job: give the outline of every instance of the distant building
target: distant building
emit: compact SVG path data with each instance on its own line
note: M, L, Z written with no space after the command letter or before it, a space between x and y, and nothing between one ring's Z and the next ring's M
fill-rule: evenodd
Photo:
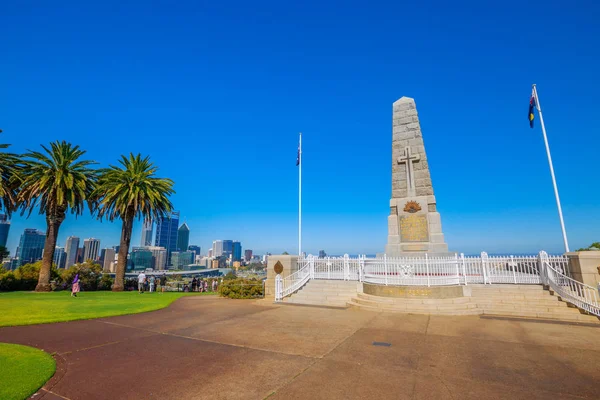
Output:
M152 252L153 258L153 269L158 270L165 270L167 266L167 251L164 247L152 246L145 247Z
M208 258L212 258L213 256L213 250L212 248L207 251L207 256Z
M177 238L177 251L182 252L188 251L190 230L188 225L184 222L178 229Z
M148 246L152 246L153 226L153 221L151 220L147 220L146 222L145 220L142 228L141 243L141 247Z
M66 241L65 251L66 255L65 268L69 268L77 262L77 254L80 238L73 236L69 236Z
M172 266L177 269L185 269L189 265L194 263L194 253L190 251L186 251L182 252L172 252Z
M243 260L242 259L242 249L241 242L237 241L233 241L232 244L232 259L234 262Z
M111 272L111 264L115 262L115 257L116 253L114 249L115 248L106 248L101 250L100 262L105 272Z
M0 214L0 246L6 247L9 232L10 228L10 221L8 220L8 216L5 214Z
M97 261L100 248L100 240L93 238L89 238L84 240L84 244L83 249L84 252L83 257L83 262L88 260Z
M253 252L251 249L246 249L244 252L244 258L246 262L250 262L252 258Z
M145 247L133 247L129 257L131 264L131 269L136 270L142 270L149 269L153 268L153 256L151 251Z
M156 225L155 246L164 247L167 251L167 265L171 265L171 253L177 249L177 240L180 212L172 212L172 213L157 220Z
M228 257L230 257L233 253L233 241L231 240L223 240L223 250L221 255Z
M66 260L66 253L64 248L62 247L56 246L53 258L53 262L56 266L57 268L62 269L60 268L65 268Z
M84 261L83 257L84 255L84 249L85 248L81 247L77 249L76 263L83 263Z
M212 257L219 257L222 255L223 251L223 241L221 240L216 240L214 241L213 242L212 253Z
M42 258L43 251L45 240L45 233L35 229L25 229L23 234L21 235L17 257L19 260L20 265L36 262Z
M201 251L201 247L196 245L189 245L187 249L188 250L194 252L196 257L200 256Z
M319 250L319 254L318 256L319 258L323 258L327 257L327 255L325 251L323 250Z

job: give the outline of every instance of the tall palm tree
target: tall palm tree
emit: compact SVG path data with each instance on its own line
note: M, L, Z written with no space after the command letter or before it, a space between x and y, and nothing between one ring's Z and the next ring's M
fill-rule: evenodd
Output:
M20 163L20 156L16 154L8 152L0 152L0 210L2 210L9 216L17 204L17 197L19 184L18 179L18 173L21 166ZM7 144L0 144L0 149L6 149L11 146ZM2 131L0 128L0 134Z
M44 152L30 151L23 156L23 166L20 176L21 190L18 196L23 215L28 211L28 217L38 206L40 214L46 214L47 230L40 272L36 291L50 291L50 273L59 229L69 210L76 215L81 215L87 203L91 212L94 207L89 197L95 187L96 173L90 166L95 162L80 159L86 152L78 147L64 141L51 142L49 148L42 145Z
M144 218L144 220L157 219L172 211L173 206L168 197L174 193L172 179L155 177L157 169L148 157L130 154L128 158L123 155L119 161L120 166L110 166L99 171L98 185L92 196L97 204L98 217L112 221L117 218L122 220L122 228L115 280L112 291L122 291L124 287L124 278L134 219Z

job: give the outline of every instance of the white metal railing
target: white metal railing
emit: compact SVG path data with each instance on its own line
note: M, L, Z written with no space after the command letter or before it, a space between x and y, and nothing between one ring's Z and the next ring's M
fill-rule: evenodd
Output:
M300 289L311 279L346 280L398 286L410 285L429 286L438 286L480 284L543 284L549 286L563 299L592 314L600 316L600 296L596 289L571 278L566 255L550 256L543 251L536 256L490 256L483 251L480 256L464 256L464 254L442 257L433 257L426 254L413 257L383 257L369 258L362 256L353 258L346 254L342 257L334 257L316 258L311 255L298 258L298 270L285 278L278 274L275 280L276 287L275 294L276 301L280 301Z
M543 283L551 288L564 300L571 303L579 308L600 317L600 305L598 289L575 280L565 275L562 269L543 252L540 255L544 266L543 271Z

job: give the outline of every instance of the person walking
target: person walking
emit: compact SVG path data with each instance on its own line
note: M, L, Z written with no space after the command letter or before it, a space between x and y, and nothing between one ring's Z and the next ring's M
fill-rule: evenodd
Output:
M198 280L195 278L197 277L193 277L193 279L191 283L193 293L194 292L197 290L198 283Z
M167 283L166 273L163 273L162 277L160 279L161 288L161 292L165 292L166 290L166 281Z
M149 279L150 285L150 291L151 293L155 291L155 285L156 281L154 276L152 274Z
M144 291L145 287L144 287L146 279L146 276L143 271L141 271L138 276L138 290L141 295Z
M73 297L77 297L77 294L80 290L79 274L77 273L74 278L73 280L72 287L72 291L71 296Z
M215 292L217 291L217 280L213 280L212 283L212 291Z

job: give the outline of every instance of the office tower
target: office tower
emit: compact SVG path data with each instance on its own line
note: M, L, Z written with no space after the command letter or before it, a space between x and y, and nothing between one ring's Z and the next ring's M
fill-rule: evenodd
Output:
M250 249L248 249L244 251L244 258L246 262L250 262L251 258L252 260L253 251Z
M323 250L319 250L319 254L318 257L321 258L325 258L327 255L325 251Z
M84 240L84 244L83 249L84 249L83 260L84 262L88 260L96 261L98 257L98 254L100 246L100 240L93 238L89 238Z
M189 245L187 249L187 250L191 251L195 253L195 256L200 256L201 251L201 247L196 245Z
M0 246L6 247L9 232L10 228L10 224L11 224L6 214L0 214Z
M23 234L21 236L17 256L19 259L20 265L36 262L42 258L45 239L45 233L35 229L25 229Z
M182 252L172 252L172 264L174 268L187 270L187 265L193 264L194 258L194 253L190 251L186 251Z
M165 270L167 265L167 253L166 249L162 247L153 246L149 246L145 247L152 252L153 256L153 268L156 270Z
M152 251L145 247L133 247L129 258L133 270L144 270L149 268L153 268L153 258Z
M83 257L84 255L84 249L83 247L79 247L77 250L76 263L83 263L84 261Z
M79 243L80 238L73 236L69 236L66 241L65 252L66 253L65 268L68 268L73 265L77 262L77 254Z
M167 265L170 265L170 254L177 249L177 238L180 212L172 212L172 213L157 220L156 225L155 246L164 247L167 251Z
M178 230L177 243L177 250L181 252L187 251L189 244L189 240L190 230L188 225L184 222L179 228Z
M233 241L231 240L223 240L223 248L222 255L226 256L228 258L232 255L233 251Z
M213 250L211 247L207 252L207 257L209 258L213 257Z
M151 220L146 220L148 221L144 221L142 229L141 237L141 241L140 245L143 247L148 246L152 246L153 226L153 221Z
M110 272L111 268L111 263L115 262L115 257L116 253L114 249L115 248L106 248L101 250L100 263L102 265L104 272Z
M62 247L56 246L53 258L53 262L56 266L58 268L65 268L66 258L66 253L64 248Z
M234 262L239 261L241 261L242 257L242 251L241 242L237 241L233 241L232 244L232 259Z
M223 241L221 240L215 240L214 242L213 240L212 257L216 258L221 256L223 253Z

